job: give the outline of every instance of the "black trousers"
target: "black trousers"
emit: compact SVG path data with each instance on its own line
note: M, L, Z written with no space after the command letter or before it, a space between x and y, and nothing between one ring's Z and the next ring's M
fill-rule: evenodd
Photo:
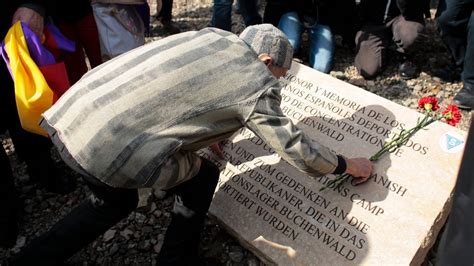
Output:
M474 0L445 0L446 8L441 14L438 19L438 23L442 39L448 48L456 64L456 66L462 69L462 80L467 87L474 88Z
M57 265L63 262L131 213L136 208L138 201L138 193L136 189L113 188L96 180L86 180L93 194L59 221L47 232L34 240L12 259L11 265ZM206 214L209 208L218 179L219 169L204 158L200 170L195 177L169 190L176 194L176 198L171 219L158 260L158 265L191 265L196 262L199 241L204 225Z
M424 28L423 24L418 22L405 20L401 15L384 24L368 24L363 26L360 31L357 32L355 41L356 45L356 50L355 65L363 77L370 80L380 73L385 63L386 51L392 41L396 44L398 53L410 53L410 49Z
M241 13L246 15L244 17L243 15L244 23L247 26L261 24L262 22L262 18L259 13L260 6L258 6L256 0L244 0L246 1L239 0L238 2Z
M14 186L14 182L8 159L4 149L0 149L0 167L1 171L0 182L0 246L5 247L10 247L15 244L18 233L18 224L20 208L20 202Z
M25 131L21 126L17 111L14 92L14 84L5 64L1 62L0 67L0 111L1 115L0 122L0 134L4 134L8 130L10 136L13 142L17 156L27 164L30 175L36 174L37 179L43 177L47 178L54 164L50 156L50 151L51 143L47 138ZM0 149L0 246L10 246L15 243L18 228L17 223L19 210L17 210L20 203L15 190L11 167L9 159L2 146ZM37 180L47 183L49 180Z
M162 21L169 22L172 20L172 14L173 0L162 0L162 7L159 14L157 15L158 19L159 17Z
M287 13L290 7L289 1L283 0L268 0L265 7L264 12L263 22L265 23L269 23L277 27L279 23L280 19L283 14Z

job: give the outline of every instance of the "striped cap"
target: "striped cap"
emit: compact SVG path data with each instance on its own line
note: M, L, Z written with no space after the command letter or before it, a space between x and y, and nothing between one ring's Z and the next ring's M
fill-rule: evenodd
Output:
M290 69L293 55L293 49L285 34L277 28L270 24L260 24L258 25L253 25L248 27L240 34L239 38L243 40L248 45L259 55L266 52L273 60L273 65Z

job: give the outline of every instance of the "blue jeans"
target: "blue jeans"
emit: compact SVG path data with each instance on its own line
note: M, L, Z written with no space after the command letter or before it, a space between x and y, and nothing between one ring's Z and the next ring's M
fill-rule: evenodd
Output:
M231 31L231 22L232 8L233 0L214 0L213 9L212 21L211 22L213 27L219 28L224 30ZM262 20L261 16L258 12L258 8L257 4L255 0L238 0L239 8L245 24L247 26L251 25L260 24Z
M311 67L321 72L328 73L332 68L334 53L334 39L330 27L322 24L317 24L310 28L306 28L301 22L297 13L295 12L288 12L281 17L278 28L285 33L294 49L294 52L297 53L301 45L301 38L304 31L308 29L308 33L310 44L309 59L309 63Z

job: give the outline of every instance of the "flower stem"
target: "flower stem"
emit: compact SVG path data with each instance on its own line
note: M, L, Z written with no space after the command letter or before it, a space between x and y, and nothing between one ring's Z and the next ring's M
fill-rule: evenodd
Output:
M384 146L377 152L368 159L374 162L379 160L382 156L388 152L391 153L395 151L404 144L417 132L421 129L429 125L434 122L442 119L442 116L431 116L429 111L423 118L423 119L416 124L413 128L406 130L402 130L399 135L395 137L390 141L384 144ZM338 188L352 176L346 173L337 177L333 180L331 180L324 186L319 190L322 191L328 188Z

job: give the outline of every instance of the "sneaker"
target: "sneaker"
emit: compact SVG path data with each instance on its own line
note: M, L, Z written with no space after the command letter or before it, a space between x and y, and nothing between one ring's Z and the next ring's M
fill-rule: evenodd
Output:
M406 80L411 79L416 77L417 71L415 64L414 65L411 61L405 60L399 67L399 74L402 79Z
M470 87L465 86L455 95L454 100L455 104L457 104L460 109L469 110L470 110L474 109L474 89Z

